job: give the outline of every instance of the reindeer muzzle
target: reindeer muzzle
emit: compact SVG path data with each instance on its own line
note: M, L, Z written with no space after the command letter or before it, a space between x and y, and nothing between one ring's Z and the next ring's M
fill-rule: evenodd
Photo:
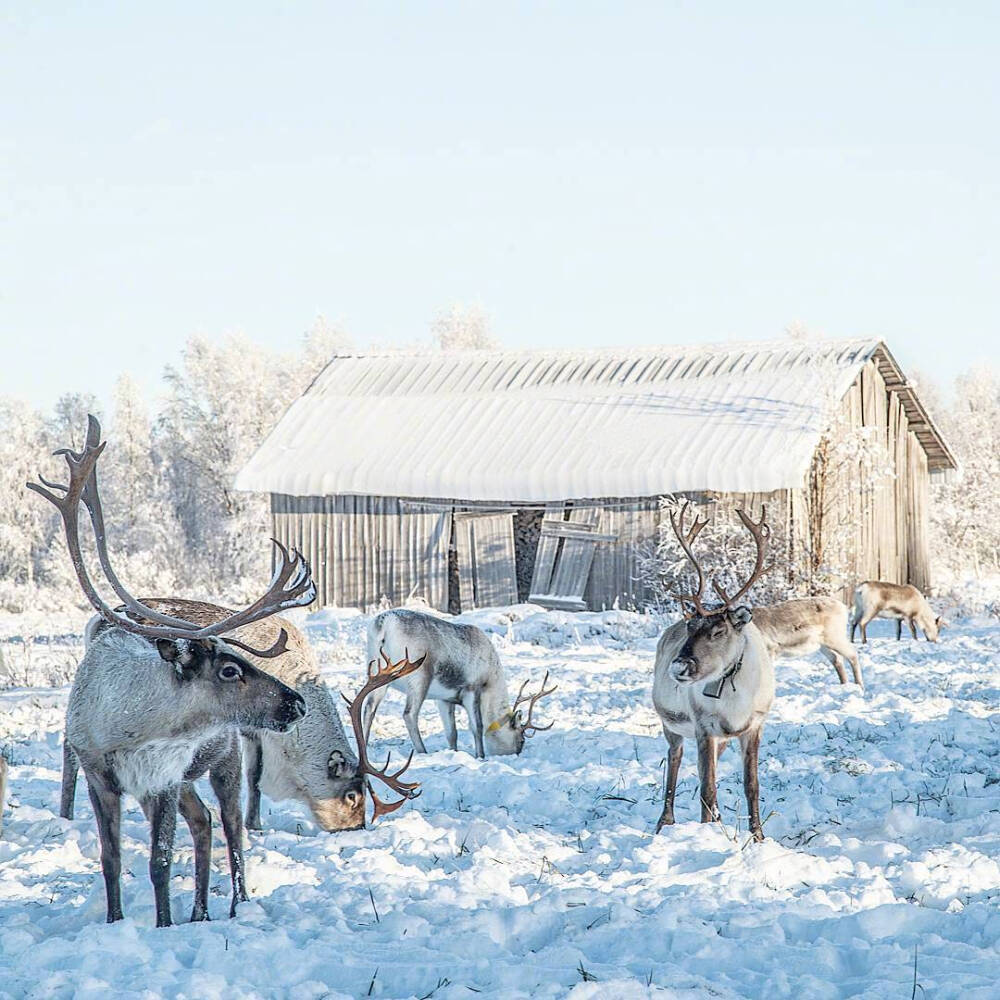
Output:
M296 692L292 692L290 697L286 696L281 706L275 714L273 728L279 732L285 732L306 716L306 704L304 698Z

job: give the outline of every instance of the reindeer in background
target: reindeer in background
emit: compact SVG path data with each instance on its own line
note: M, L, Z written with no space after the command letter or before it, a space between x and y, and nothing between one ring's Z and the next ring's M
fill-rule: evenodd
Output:
M687 532L684 523L689 503L685 503L678 519L672 511L670 517L675 536L698 575L695 593L673 595L692 609L686 618L665 630L657 646L652 697L669 745L667 782L663 810L655 831L674 823L674 799L685 737L697 743L702 823L717 820L716 761L731 738L739 739L743 762L743 778L751 833L756 841L764 840L759 811L758 755L762 729L774 698L774 670L767 644L753 622L751 609L739 603L764 571L766 540L770 533L763 508L759 523L751 520L742 509L736 512L756 543L756 561L749 579L730 597L714 577L711 583L722 604L708 608L702 602L706 576L691 546L709 520L696 518Z
M854 606L851 623L851 642L853 643L857 626L861 627L862 643L867 643L867 625L876 617L896 620L896 640L900 640L903 620L907 621L913 639L918 639L916 625L920 626L929 642L937 642L940 630L947 624L942 617L936 616L925 598L916 587L875 581L866 581L857 587L854 594Z

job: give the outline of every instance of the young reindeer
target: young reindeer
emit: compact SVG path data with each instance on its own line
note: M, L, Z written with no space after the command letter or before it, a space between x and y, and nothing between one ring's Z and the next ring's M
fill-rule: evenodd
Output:
M475 757L521 754L527 737L553 726L538 726L532 722L532 712L538 701L556 690L556 685L546 689L547 672L537 695L524 696L525 681L511 707L503 667L494 646L485 632L475 626L449 622L424 613L406 609L397 609L380 613L370 624L367 637L367 660L372 663L379 656L398 657L409 649L424 650L425 665L404 680L391 684L407 694L403 716L413 747L419 754L427 751L418 727L419 710L426 698L437 701L449 748L457 750L456 706L461 704L466 711L475 743ZM364 741L368 740L373 718L388 689L382 687L364 707ZM526 702L528 714L524 717L518 707Z
M774 671L767 644L752 621L751 609L738 603L762 574L768 530L763 509L760 522L753 522L741 509L737 513L756 544L756 564L748 580L731 598L714 577L711 584L723 603L708 609L702 603L705 575L691 548L697 536L709 521L696 518L685 535L684 521L689 503L684 503L679 520L670 512L673 529L682 549L698 574L697 592L676 597L693 608L692 613L663 632L657 647L652 695L669 747L668 770L664 807L655 831L674 823L674 801L684 737L697 741L702 823L718 819L715 763L730 739L739 738L743 761L744 789L748 807L750 829L755 841L764 840L759 812L758 758L761 731L774 697Z
M862 672L857 654L847 636L848 607L842 602L830 597L820 596L790 600L769 606L754 607L753 621L767 643L772 657L787 655L803 655L821 650L834 667L841 684L848 683L842 660L847 660L851 665L855 683L863 687Z
M365 777L372 776L385 780L386 776L359 762L347 738L333 697L321 678L315 656L304 634L286 619L274 616L234 629L234 637L253 646L269 646L283 631L287 636L286 650L281 657L265 661L247 652L247 659L298 692L306 702L306 716L289 732L243 729L242 737L248 792L244 823L251 830L263 829L260 814L261 790L275 801L296 800L307 804L319 828L331 832L364 828L366 812ZM180 617L202 626L215 624L234 614L231 610L209 603L171 598L141 599L140 604L164 614ZM64 766L64 805L67 798L71 806L76 774ZM392 811L405 801L405 797L391 808L373 796L376 816ZM84 634L89 644L93 628L99 628L104 620L95 615ZM404 664L393 664L394 676L405 676Z
M857 625L861 628L862 642L867 644L867 625L876 617L896 620L896 640L900 640L903 620L907 620L913 639L918 639L916 625L920 626L929 642L937 642L940 630L947 624L941 616L936 617L925 598L916 587L875 581L867 581L860 584L854 592L854 606L851 624L851 640L853 644Z

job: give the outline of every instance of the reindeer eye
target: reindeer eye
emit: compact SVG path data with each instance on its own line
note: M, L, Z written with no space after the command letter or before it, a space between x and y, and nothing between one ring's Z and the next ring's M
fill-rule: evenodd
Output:
M224 663L219 669L218 674L219 678L224 681L231 682L242 679L242 672L239 667L232 663Z

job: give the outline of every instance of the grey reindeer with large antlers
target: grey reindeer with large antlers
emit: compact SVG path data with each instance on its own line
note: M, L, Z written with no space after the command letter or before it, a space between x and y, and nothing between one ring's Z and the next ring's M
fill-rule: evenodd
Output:
M656 830L674 824L674 800L685 737L697 742L702 822L717 820L716 761L731 738L738 738L742 750L744 786L749 816L749 828L755 840L764 840L759 810L758 760L761 731L774 697L774 670L767 644L752 621L752 611L740 602L765 571L764 562L768 532L763 507L760 522L754 522L742 509L736 512L757 546L755 564L749 578L731 597L714 577L711 584L721 603L707 607L703 602L705 574L693 551L694 540L709 521L696 516L690 528L685 530L686 502L677 517L671 512L671 522L677 541L698 575L694 593L673 595L691 609L684 619L667 628L657 645L652 696L669 746L667 781L663 809Z
M191 920L206 920L211 846L210 816L192 782L207 772L218 799L228 847L233 893L230 915L246 896L241 839L239 729L286 731L305 715L303 698L236 652L234 646L263 657L279 656L288 640L284 631L270 648L261 650L221 637L232 629L314 600L315 590L307 563L299 553L278 546L281 559L266 593L249 607L207 627L159 612L129 596L110 564L95 466L105 447L97 420L91 415L84 450L61 449L69 470L68 486L46 480L26 485L59 509L72 562L84 594L104 621L100 627L89 629L91 638L72 685L67 713L65 755L74 775L77 762L83 767L101 841L101 861L106 890L108 923L122 919L120 818L122 793L135 795L151 824L150 876L154 889L157 927L171 924L169 885L177 810L182 811L195 844L195 897ZM103 575L125 607L115 611L101 598L85 567L80 538L79 511L81 502L89 513ZM67 804L64 794L63 811L72 813L72 798Z
M556 691L556 685L546 689L547 672L537 693L525 696L526 681L511 706L503 665L488 635L475 626L443 620L425 613L402 608L379 613L369 626L367 640L367 659L371 661L385 650L397 656L410 649L424 650L421 669L392 685L405 692L404 721L414 749L421 754L427 751L417 723L421 706L427 698L437 701L449 748L457 750L456 705L462 705L468 715L477 757L521 754L527 738L554 725L540 726L531 719L537 702ZM364 741L368 738L374 716L388 688L375 692L364 707ZM520 708L527 705L526 715Z

